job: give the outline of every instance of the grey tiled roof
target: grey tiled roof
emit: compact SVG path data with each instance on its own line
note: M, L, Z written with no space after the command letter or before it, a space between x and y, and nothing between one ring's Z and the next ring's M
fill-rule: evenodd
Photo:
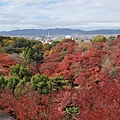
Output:
M7 115L1 110L0 111L0 120L16 120L11 117Z

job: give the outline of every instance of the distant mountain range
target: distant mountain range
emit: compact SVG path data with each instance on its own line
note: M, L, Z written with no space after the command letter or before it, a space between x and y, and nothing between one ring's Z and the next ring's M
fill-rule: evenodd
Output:
M2 31L1 30L0 35L6 36L9 35L7 36L11 36L15 35L13 36L29 35L37 35L35 36L42 35L49 35L47 34L54 35L70 35L77 34L81 35L84 34L82 35L97 34L120 34L120 29L114 30L116 29L103 29L97 30L85 31L80 29L76 29L60 28L57 28L53 29L26 29L18 30L6 31Z

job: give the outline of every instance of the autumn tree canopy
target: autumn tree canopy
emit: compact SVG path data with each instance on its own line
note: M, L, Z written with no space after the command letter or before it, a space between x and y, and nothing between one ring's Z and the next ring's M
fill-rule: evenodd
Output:
M59 42L54 42L52 45L48 44L43 44L39 41L32 41L25 39L19 38L10 38L0 36L0 49L6 53L0 53L0 108L6 113L12 116L17 120L120 120L120 96L119 98L120 91L120 36L118 36L116 40L106 40L106 38L102 36L96 36L91 43L82 42L78 44L74 40L68 39L64 39ZM9 54L5 47L11 47L8 45L14 46ZM42 59L37 59L42 52ZM14 52L18 55L16 59L13 53ZM16 45L15 46L14 41L16 41ZM15 51L18 50L18 52Z

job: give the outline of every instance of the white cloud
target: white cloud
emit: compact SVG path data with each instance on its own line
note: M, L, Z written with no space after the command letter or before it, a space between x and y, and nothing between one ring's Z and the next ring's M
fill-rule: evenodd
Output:
M5 0L1 0L0 3L0 22L1 30L11 29L34 28L50 28L61 27L86 29L113 28L119 28L120 26L120 8L119 6L120 2L117 0L90 0L57 0L59 1L53 0Z

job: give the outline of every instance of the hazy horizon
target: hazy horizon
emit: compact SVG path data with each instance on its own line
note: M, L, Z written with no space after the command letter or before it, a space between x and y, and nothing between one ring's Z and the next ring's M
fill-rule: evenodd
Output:
M0 29L0 32L5 32L3 31L7 32L19 30L43 30L56 29L66 29L77 30L88 31L101 30L120 30L120 29L109 29L111 28L106 29L102 28L104 29L89 29L91 30L87 29L88 30L81 29L77 28L79 29L73 28L48 28L46 29L42 28L44 29L40 28L22 28L24 29L19 29L7 30L3 30L1 31Z

